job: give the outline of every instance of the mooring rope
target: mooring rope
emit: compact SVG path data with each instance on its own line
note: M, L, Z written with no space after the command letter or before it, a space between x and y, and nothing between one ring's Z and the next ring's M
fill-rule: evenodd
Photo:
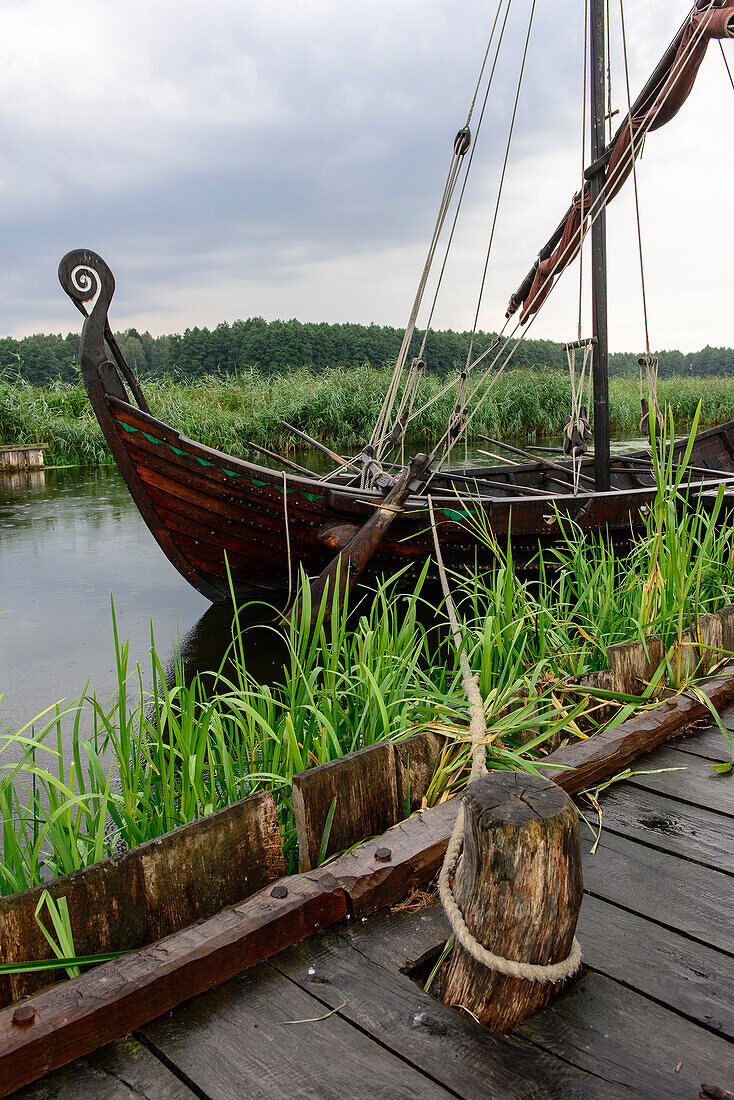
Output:
M284 519L288 565L288 595L286 605L286 609L290 606L292 591L292 561L290 533L287 499L287 479L285 471L282 471L283 483Z
M439 897L457 941L475 960L487 968L509 976L537 982L557 982L565 980L576 973L581 963L581 950L575 936L567 959L547 965L521 962L504 958L493 953L476 940L466 924L452 890L451 877L458 863L463 844L465 823L463 803L459 810L439 876ZM441 553L432 499L429 494L428 503L437 564L455 649L459 663L462 683L470 711L470 735L472 750L472 761L469 783L487 774L486 759L486 747L488 738L484 704L477 678L473 675L466 652Z

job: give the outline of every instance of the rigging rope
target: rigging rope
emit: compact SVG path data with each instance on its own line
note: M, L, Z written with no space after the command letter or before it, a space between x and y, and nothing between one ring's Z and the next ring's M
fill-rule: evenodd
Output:
M504 35L512 0L507 0L507 5L484 97L476 132L464 173L464 177L450 232L417 359L423 361L426 344L452 244L471 168ZM394 400L373 432L372 442L376 449L378 457L390 451L400 437L403 453L406 424L398 424L406 403L412 404L415 396L415 389L411 392L406 381L401 402L395 418L392 430L388 431ZM470 135L469 126L504 1L499 0L479 76L465 126L456 139L462 134ZM394 379L397 388L407 354L401 347L402 363L399 355L396 365ZM431 263L435 254L434 247Z
M636 160L637 155L635 144L630 86L626 30L624 8L624 0L620 0L620 13L626 87L628 106L628 120L634 191L641 286L646 348L646 356L650 358L650 342L644 269L642 235Z
M455 137L453 154L430 245L391 381L379 415L374 427L370 442L375 447L378 460L382 452L382 446L392 414L413 333L438 243L448 212L459 175L463 158L472 143L469 126L479 92L503 0L498 0L498 6L465 125Z
M484 117L492 84L504 36L511 5L511 0L507 0L507 5L486 90L473 145L467 165L464 179L447 244L446 249L424 335L419 355L422 359L425 349L426 341L431 325L442 281L453 240L464 197L481 127ZM501 2L495 17L495 26L501 7ZM494 25L491 33L494 34Z
M653 420L653 432L656 437L663 421L658 398L658 379L659 357L651 355L644 264L635 144L630 87L627 43L624 4L624 0L620 0L620 13L628 112L628 120L634 192L642 302L645 338L645 354L638 360L640 376L640 398L642 414L640 424L640 431L643 436L650 436L650 415ZM648 394L646 399L643 390L643 370Z
M605 187L586 210L587 202L582 200L582 216L579 221L579 225L554 264L562 272L581 248L588 233L606 206L606 191L613 189L619 179L628 169L631 146L608 174ZM649 111L639 132L643 140L649 130L653 126L674 88L674 79L687 63L704 34L707 26L706 20L702 20L683 52L672 67L667 82L667 87L659 97L653 109ZM542 285L537 288L532 298L524 303L524 313L526 317L534 306L536 298L541 300L525 323L525 329L504 358L501 369L507 364L528 332L554 286L555 282L548 288ZM487 373L497 364L520 327L523 323L521 318L515 325L498 353L487 368ZM469 372L493 349L493 345L468 366ZM479 403L467 417L466 432L479 409ZM482 385L481 381L470 394L469 402ZM501 335L503 335L511 314L506 317ZM482 397L482 403L486 398L488 391Z
M488 374L501 358L502 364L497 373L505 367L527 335L531 327L556 284L556 279L549 289L541 284L525 305L526 312L534 307L536 298L541 301L525 323L520 318L516 323L487 369ZM658 117L674 88L674 79L687 63L705 33L708 23L702 20L669 74L667 88L647 116L638 134L643 139ZM591 228L606 206L606 193L603 189L596 200L585 209L587 203L583 203L585 216L580 220L578 228L556 261L561 275L583 243ZM607 178L606 187L613 188L619 177L629 166L622 156ZM481 402L472 409L468 416L465 430L468 431L472 421L481 406ZM469 366L470 371L497 345L492 345ZM506 350L520 328L524 329L505 356ZM509 322L509 315L500 334L501 339ZM469 398L470 403L474 393L479 389L478 385ZM487 398L485 393L482 402Z
M460 417L459 412L459 395L451 416L447 429L437 447L437 451L444 449L434 469L429 482L450 458L451 450L455 442L462 437L466 440L469 423L476 413L478 406L474 407L471 417L466 416L466 407L469 402L466 397L466 380L471 369L479 359L472 363L472 356L481 306L492 249L517 114L537 0L532 1L506 144L482 277L480 285L465 368L459 377L459 387L463 390ZM487 379L490 367L471 391L470 398L471 402ZM495 347L499 337L495 337L480 359ZM479 404L483 404L493 384L491 380Z
M504 336L504 342L486 369L485 378L502 358L502 364L496 372L498 376L514 355L519 346L526 337L557 281L555 278L550 288L540 285L524 304L525 312L533 310L525 323L518 319L509 334L505 335L512 313L508 313L499 335L468 367L469 373L493 351ZM613 190L619 178L628 168L630 149L619 160L608 175L605 187L594 202L582 204L582 217L577 228L555 260L554 265L560 276L580 248L595 222L606 206L606 190ZM666 83L654 106L647 114L637 134L639 149L644 138L656 121L674 88L676 79L689 60L704 35L708 25L707 20L701 20L686 46L669 72ZM421 408L410 417L412 421L458 383L459 376L449 382ZM468 432L471 423L490 391L491 385L467 417L465 431ZM469 394L469 404L483 383L484 377ZM521 327L520 335L507 350ZM707 11L713 11L713 0ZM534 310L536 299L541 299Z
M452 890L452 875L459 861L464 839L464 808L462 803L459 808L456 821L439 875L439 897L457 941L474 959L487 968L506 975L531 981L546 982L559 982L571 977L579 969L581 962L581 948L575 936L567 959L546 965L514 961L494 954L476 940L466 924ZM483 698L476 678L472 673L466 652L441 553L432 499L429 494L428 503L437 564L454 646L459 664L462 684L470 712L469 730L472 753L472 760L469 782L473 782L487 773L486 748L491 739L488 735Z
M532 0L531 8L511 118L504 156L486 256L475 313L472 331L465 369L468 369L471 359L477 327L496 227L515 124L532 29L536 5L536 0Z
M611 30L610 7L610 0L606 0L606 33L607 55L607 118L609 125L609 142L611 142L613 134L612 125L612 121L615 113L612 109L612 79L611 56ZM588 1L587 3L587 19L588 17Z
M569 368L571 391L571 415L567 416L564 429L563 450L565 455L571 457L573 473L573 495L578 496L581 471L581 460L587 449L587 441L593 437L588 419L588 408L583 403L583 392L587 369L594 345L594 340L584 341L584 354L578 387L576 383L576 345L566 345L566 351ZM591 376L591 370L589 366L589 379Z
M588 407L583 405L584 380L593 346L593 341L582 342L583 288L583 242L579 250L579 282L577 345L566 345L566 350L571 390L571 413L565 419L563 442L563 453L571 458L573 477L573 496L578 496L581 472L581 460L587 449L587 441L593 437L588 420ZM583 196L585 185L587 87L589 40L589 1L584 4L583 83L581 123L581 186L579 194ZM583 345L584 353L579 386L576 386L576 351L578 345ZM611 95L611 73L609 69L608 76ZM591 367L589 367L589 377L591 380ZM610 27L607 21L607 34Z
M699 1L689 14L673 44L678 42L674 59L653 88L649 89L650 80L643 91L647 97L643 102L639 96L635 104L640 113L635 117L635 125L642 139L651 128L661 126L678 111L688 93L702 60L708 40L714 37L733 36L734 14L731 0L711 0L706 4ZM522 304L522 319L526 321L531 311L538 309L554 280L573 259L577 253L581 224L587 214L588 197L585 193L583 200L574 202L519 289L511 297L507 312L510 316ZM627 128L623 124L598 166L605 174L605 182L596 201L606 203L618 192L631 168ZM680 102L673 101L662 119L658 121L663 107L673 92L682 97ZM687 72L691 75L687 86L684 79ZM605 169L604 164L608 159L610 164Z
M581 125L581 184L580 191L582 195L585 187L586 131L586 122L588 87L588 53L589 31L589 0L585 0L584 11L583 69L583 83ZM583 246L579 251L579 296L578 319L578 332L577 337L580 342L582 335L583 274ZM611 97L611 84L609 93Z
M719 45L723 61L733 90L734 90L734 76L733 76L724 50L722 41L719 39Z
M391 381L370 441L374 445L383 434L390 418L398 392L400 380L405 363L409 346L415 329L415 325L438 242L452 198L462 159L468 148L465 138L469 131L459 131L456 137L448 174L426 259Z

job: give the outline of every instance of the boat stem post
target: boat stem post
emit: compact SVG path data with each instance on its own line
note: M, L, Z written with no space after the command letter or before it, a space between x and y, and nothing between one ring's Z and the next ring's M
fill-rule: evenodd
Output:
M578 814L567 794L551 780L525 773L494 770L469 786L463 800L464 822L464 847L454 883L454 897L472 938L497 957L515 962L546 965L565 961L571 953L583 891ZM442 970L440 998L444 1003L465 1008L493 1031L505 1032L547 1004L559 991L560 983L509 976L476 960L461 944L458 939Z
M590 186L591 213L594 218L591 231L592 267L592 312L594 345L592 353L593 377L595 475L596 491L608 491L611 485L610 470L607 292L606 213L604 196L605 174L601 169L591 175ZM602 166L605 149L606 97L605 76L605 0L591 0L590 11L591 141L592 163Z
M311 584L311 625L319 618L322 600L326 599L324 618L328 621L334 608L334 594L338 591L337 605L341 609L346 595L353 587L380 544L396 515L400 513L410 494L419 488L420 480L429 468L434 456L421 454L415 456L402 472L394 486L381 501L375 503L375 511ZM288 622L301 613L302 600L298 597L284 617L284 622Z

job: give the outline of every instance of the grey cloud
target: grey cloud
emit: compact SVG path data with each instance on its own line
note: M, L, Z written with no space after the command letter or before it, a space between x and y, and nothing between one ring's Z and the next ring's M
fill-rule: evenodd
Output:
M346 319L397 320L381 314L387 298L376 282L394 276L383 259L401 249L405 262L390 300L408 302L431 227L455 131L463 122L492 12L483 0L353 0L349 3L225 0L212 7L202 1L86 5L72 0L62 8L45 0L12 5L17 57L0 56L0 232L3 244L0 272L0 333L69 328L76 323L55 285L57 259L70 247L91 246L107 257L117 273L119 316L153 315L162 330L181 322L181 302L192 302L188 324L205 323L196 313L197 287L210 294L221 283L221 319L268 309L289 317L299 308L317 319L338 308ZM502 212L512 216L511 255L497 264L502 277L521 277L577 184L581 34L572 0L560 0L551 7L539 4L512 159L511 194ZM528 4L514 5L505 59L498 67L493 105L486 121L467 204L480 257L491 203L517 72ZM534 176L535 150L552 150L555 142L569 165L550 178ZM364 278L344 287L351 256L365 257ZM457 271L470 301L477 261ZM305 283L319 267L319 283L309 298ZM514 288L509 283L496 291L498 303Z

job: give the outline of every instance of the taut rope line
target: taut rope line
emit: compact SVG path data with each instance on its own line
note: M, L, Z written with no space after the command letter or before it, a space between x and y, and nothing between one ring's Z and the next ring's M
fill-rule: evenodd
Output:
M464 838L464 808L461 804L439 876L439 897L457 941L475 960L489 969L508 976L539 982L560 982L575 974L581 965L581 948L575 936L568 958L556 963L544 965L510 960L494 954L477 941L467 926L453 894L451 876L458 862ZM455 648L461 672L462 683L470 710L470 733L472 749L472 763L469 782L473 782L487 773L486 760L486 746L488 739L484 703L477 681L472 672L466 653L441 553L431 495L428 501L437 564Z

